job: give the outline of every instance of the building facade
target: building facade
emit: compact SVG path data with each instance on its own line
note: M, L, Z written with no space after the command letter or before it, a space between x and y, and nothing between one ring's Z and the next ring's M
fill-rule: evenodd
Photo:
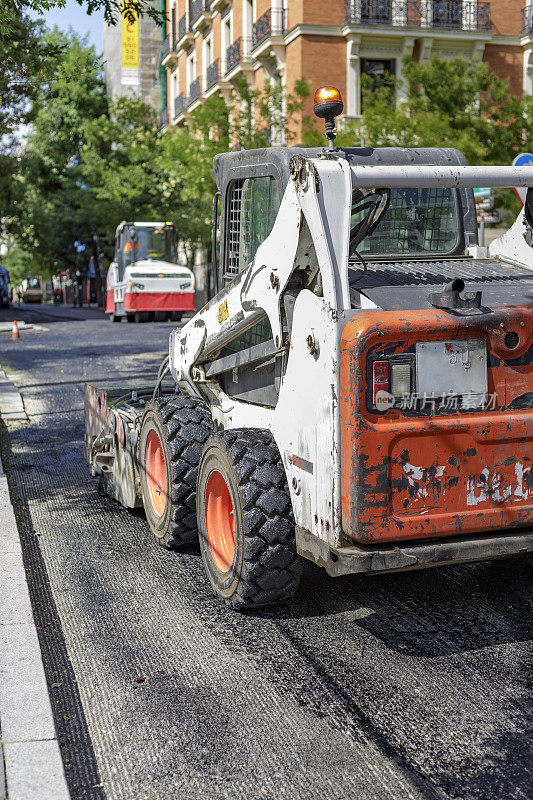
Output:
M227 99L237 76L244 75L251 86L260 90L267 81L279 81L289 92L297 78L305 77L312 89L320 85L333 84L343 92L346 116L357 118L361 113L361 75L368 72L377 83L386 72L398 76L398 92L401 97L401 61L407 53L420 60L463 57L470 61L485 61L497 75L509 79L512 93L533 93L533 2L529 5L523 0L339 0L173 0L167 0L167 34L163 46L161 63L167 70L167 108L162 110L161 125L182 124L190 113L211 94L219 92ZM308 97L303 114L311 115L312 97Z
M104 24L103 40L105 81L108 94L114 98L128 94L136 96L159 112L163 104L167 104L166 89L166 73L161 64L161 48L165 33L163 27L145 14L138 21L132 24L117 15L117 21L115 25ZM164 10L165 5L159 0L152 3L157 10Z

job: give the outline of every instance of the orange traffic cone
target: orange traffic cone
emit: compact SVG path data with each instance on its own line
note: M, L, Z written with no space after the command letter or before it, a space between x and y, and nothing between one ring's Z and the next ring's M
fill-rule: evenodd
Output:
M14 320L12 330L12 339L19 339L20 337L18 325L17 320Z

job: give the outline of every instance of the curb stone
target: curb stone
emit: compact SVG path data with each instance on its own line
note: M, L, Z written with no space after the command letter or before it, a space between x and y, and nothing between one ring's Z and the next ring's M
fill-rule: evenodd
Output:
M39 643L32 612L17 526L10 500L7 479L0 460L0 727L1 737L0 768L0 800L8 796L10 800L70 800L54 723ZM27 419L19 394L11 383L7 389L5 374L0 369L0 413L5 420ZM23 416L9 416L16 404L12 392L17 394Z
M20 394L11 381L9 381L3 369L0 366L0 415L5 422L14 421L26 421L28 418L23 405L22 399Z

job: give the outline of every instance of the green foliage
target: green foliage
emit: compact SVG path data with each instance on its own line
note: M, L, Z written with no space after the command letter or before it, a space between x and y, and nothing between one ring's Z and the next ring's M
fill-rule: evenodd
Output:
M10 273L10 282L14 285L20 285L23 279L31 275L48 274L46 269L42 268L47 266L43 264L36 251L27 251L18 246L14 246L6 256L2 257L2 265L6 267Z
M24 15L12 15L9 21L10 36L0 35L0 137L4 137L8 134L13 134L20 125L31 121L31 102L37 94L41 85L47 78L54 61L60 54L59 43L43 37L44 26Z
M160 214L173 221L177 227L179 238L188 246L187 251L190 256L191 245L202 244L207 247L210 243L213 197L216 187L213 174L213 159L216 154L230 149L230 126L228 108L221 97L214 95L192 113L188 127L175 128L162 135L156 157L156 168L158 176L159 204Z
M454 147L460 149L471 164L507 164L524 148L524 136L531 124L526 115L525 101L509 93L509 82L489 73L487 64L468 62L462 59L446 60L435 58L428 62L415 62L410 56L404 59L402 80L390 78L390 84L373 91L371 79L364 75L362 91L363 107L362 119L352 124L338 139L342 145L358 143L362 137L369 146L391 146L422 147L433 146ZM402 102L396 103L397 90L403 97Z
M105 21L109 24L115 24L121 15L133 22L138 16L147 15L160 24L164 23L165 17L164 12L156 10L150 0L77 0L78 4L90 15L99 9L103 11ZM11 36L11 24L13 19L29 10L41 14L53 8L63 8L67 0L2 0L0 7L0 33L7 37Z
M32 129L22 153L7 149L0 153L0 212L17 244L8 261L18 279L30 273L48 274L63 268L79 269L91 254L94 235L111 256L116 225L123 219L152 219L173 220L190 259L196 245L210 246L214 190L213 161L215 154L233 149L265 147L280 140L293 143L295 122L302 114L309 87L305 80L299 80L285 99L280 84L267 84L263 91L252 90L244 78L236 83L229 108L220 95L212 95L190 115L187 124L159 135L154 111L130 95L112 103L105 94L101 58L76 35L55 32L43 38L43 47L48 48L47 70L30 101ZM518 151L533 147L533 99L510 97L506 83L487 73L485 66L457 60L418 64L408 58L404 65L401 89L405 101L397 105L395 85L371 93L368 81L363 89L364 117L339 133L339 146L358 145L362 137L369 146L449 146L461 149L471 163L509 163ZM303 143L310 145L324 144L323 134L308 117L303 119ZM506 214L518 213L513 193L500 192L496 200ZM77 256L72 243L78 239L87 245L86 254Z
M80 152L81 158L80 173L83 183L99 205L101 218L108 220L109 228L113 230L122 219L139 219L151 214L158 203L157 177L154 171L154 154L158 144L155 112L145 104L133 98L123 97L93 119L87 118L81 127L84 142Z
M468 62L462 59L448 60L433 59L429 62L416 62L408 56L403 62L402 81L391 77L387 85L373 91L372 80L363 75L362 90L363 111L362 119L349 125L337 139L340 146L353 146L363 140L367 146L440 147L453 147L462 151L470 164L510 164L515 156L533 146L533 97L523 98L510 95L509 82L489 72L486 64ZM495 204L500 209L503 224L510 224L519 212L519 202L512 190L497 190ZM397 90L403 95L402 102L396 103Z
M73 34L61 34L56 31L46 37L47 42L57 47L61 54L54 65L48 80L41 85L33 101L33 126L11 182L12 194L6 225L8 233L14 236L20 247L36 256L43 265L43 275L67 267L77 265L73 244L76 239L91 237L103 227L107 236L107 221L92 189L83 182L83 172L79 161L84 142L84 128L88 120L102 115L108 109L102 76L101 58L83 40Z

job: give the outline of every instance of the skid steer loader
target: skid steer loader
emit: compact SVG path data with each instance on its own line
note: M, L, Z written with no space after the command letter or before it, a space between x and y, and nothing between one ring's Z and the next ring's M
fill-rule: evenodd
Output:
M343 108L336 89L322 89L315 95L315 112L326 120L327 149L275 148L218 155L214 162L216 182L213 253L218 285L217 295L183 327L174 329L155 386L122 388L86 387L86 455L94 475L99 475L107 492L128 507L144 505L149 526L161 544L173 549L199 538L204 565L215 593L234 609L255 608L289 598L298 587L304 558L324 567L330 575L408 570L530 553L533 547L533 188L515 225L488 249L478 245L473 186L533 186L533 168L468 167L462 154L454 149L334 148L334 118Z

